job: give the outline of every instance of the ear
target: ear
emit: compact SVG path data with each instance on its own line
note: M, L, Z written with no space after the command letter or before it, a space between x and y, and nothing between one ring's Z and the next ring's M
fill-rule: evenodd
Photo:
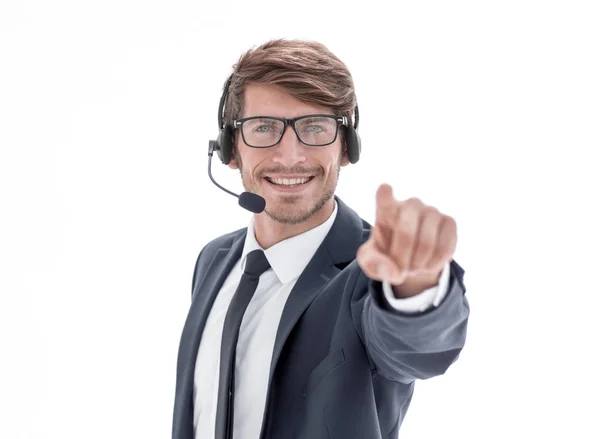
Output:
M236 157L236 152L234 147L232 150L232 157L228 165L231 169L237 169L239 168Z
M342 159L340 165L341 166L346 166L350 163L349 158L347 152L347 145L345 140L343 144Z
M232 144L231 159L228 165L231 169L239 169L239 166L237 162L236 156L237 152L236 143L237 139L234 137Z

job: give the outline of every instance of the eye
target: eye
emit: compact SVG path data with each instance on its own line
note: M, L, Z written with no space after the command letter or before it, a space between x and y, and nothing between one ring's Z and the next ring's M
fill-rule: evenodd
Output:
M335 130L335 122L332 118L314 117L310 117L301 120L297 126L302 133L310 134L314 135L327 133L331 130Z
M261 126L257 126L255 129L256 132L262 132L260 133L268 132L274 128L270 125L259 125Z
M254 133L261 134L271 133L275 132L279 132L281 129L279 121L273 120L266 118L262 118L249 121L246 124L246 129Z
M319 125L309 125L304 127L304 131L306 131L316 133L324 132L325 130L323 126Z

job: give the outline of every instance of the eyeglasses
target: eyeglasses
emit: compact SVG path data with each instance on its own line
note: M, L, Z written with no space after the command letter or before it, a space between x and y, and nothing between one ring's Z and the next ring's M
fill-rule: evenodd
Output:
M264 148L271 147L280 142L287 126L291 126L296 134L300 142L309 146L324 146L333 143L337 138L340 125L347 126L348 122L346 117L342 116L319 114L312 114L290 119L262 116L257 116L245 118L233 121L233 129L240 129L244 141L248 146L256 148Z

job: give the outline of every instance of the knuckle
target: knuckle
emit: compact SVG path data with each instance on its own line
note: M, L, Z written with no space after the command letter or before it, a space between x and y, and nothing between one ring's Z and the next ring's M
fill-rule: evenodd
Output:
M423 210L423 215L425 216L432 217L441 216L440 211L436 208L432 206L425 206Z
M447 215L444 215L443 220L450 229L455 230L456 230L457 226L456 220L452 217Z
M413 208L419 207L424 205L422 201L419 198L415 197L411 197L405 201L405 205L410 207Z

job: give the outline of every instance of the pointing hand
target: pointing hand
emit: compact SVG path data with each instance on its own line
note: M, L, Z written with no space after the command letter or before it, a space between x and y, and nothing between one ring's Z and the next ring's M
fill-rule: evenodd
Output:
M441 214L436 208L426 205L416 197L401 202L394 199L391 186L383 183L377 190L376 199L376 219L369 238L357 251L357 262L367 276L375 280L390 282L397 297L411 297L437 284L445 264L451 260L456 249L457 235L456 221L451 217Z

